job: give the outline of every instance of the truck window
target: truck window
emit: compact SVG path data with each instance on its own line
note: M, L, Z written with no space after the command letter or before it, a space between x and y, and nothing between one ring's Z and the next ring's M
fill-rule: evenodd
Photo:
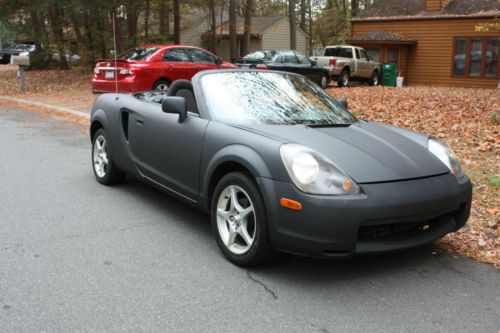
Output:
M361 58L364 60L368 61L368 56L366 52L364 51L366 50L362 50L360 51L361 53Z
M353 59L353 55L352 48L342 48L340 54L337 56L347 58Z
M333 57L338 56L339 50L341 48L326 48L324 54L324 56Z
M355 49L356 55L356 59L361 59L360 54L360 53L359 49Z

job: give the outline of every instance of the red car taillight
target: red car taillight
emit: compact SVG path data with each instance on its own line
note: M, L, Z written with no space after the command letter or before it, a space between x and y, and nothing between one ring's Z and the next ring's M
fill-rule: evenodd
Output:
M329 65L333 67L335 67L336 63L336 60L334 59L330 59L329 61Z
M123 75L134 75L134 70L126 68L122 68L120 71L120 74Z
M256 69L268 69L267 65L263 64L257 64L256 67Z

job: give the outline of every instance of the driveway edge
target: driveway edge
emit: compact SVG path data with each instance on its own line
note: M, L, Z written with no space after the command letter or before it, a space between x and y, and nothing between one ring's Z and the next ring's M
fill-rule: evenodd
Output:
M67 114L78 117L85 120L90 120L90 114L83 112L74 110L69 108L42 103L19 98L12 97L6 96L0 96L0 100L10 101L23 104L32 105L45 108L59 113Z

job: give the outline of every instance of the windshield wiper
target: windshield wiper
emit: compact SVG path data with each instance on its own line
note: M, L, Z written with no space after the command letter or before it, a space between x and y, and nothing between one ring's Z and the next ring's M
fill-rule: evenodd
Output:
M344 127L348 127L352 124L304 124L305 126L313 128L329 128Z

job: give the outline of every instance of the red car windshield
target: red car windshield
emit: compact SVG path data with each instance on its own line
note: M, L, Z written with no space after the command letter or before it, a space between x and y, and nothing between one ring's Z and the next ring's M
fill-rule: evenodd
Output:
M145 59L154 53L159 49L157 48L134 48L129 50L128 50L123 53L117 57L118 59L127 60L143 60Z

